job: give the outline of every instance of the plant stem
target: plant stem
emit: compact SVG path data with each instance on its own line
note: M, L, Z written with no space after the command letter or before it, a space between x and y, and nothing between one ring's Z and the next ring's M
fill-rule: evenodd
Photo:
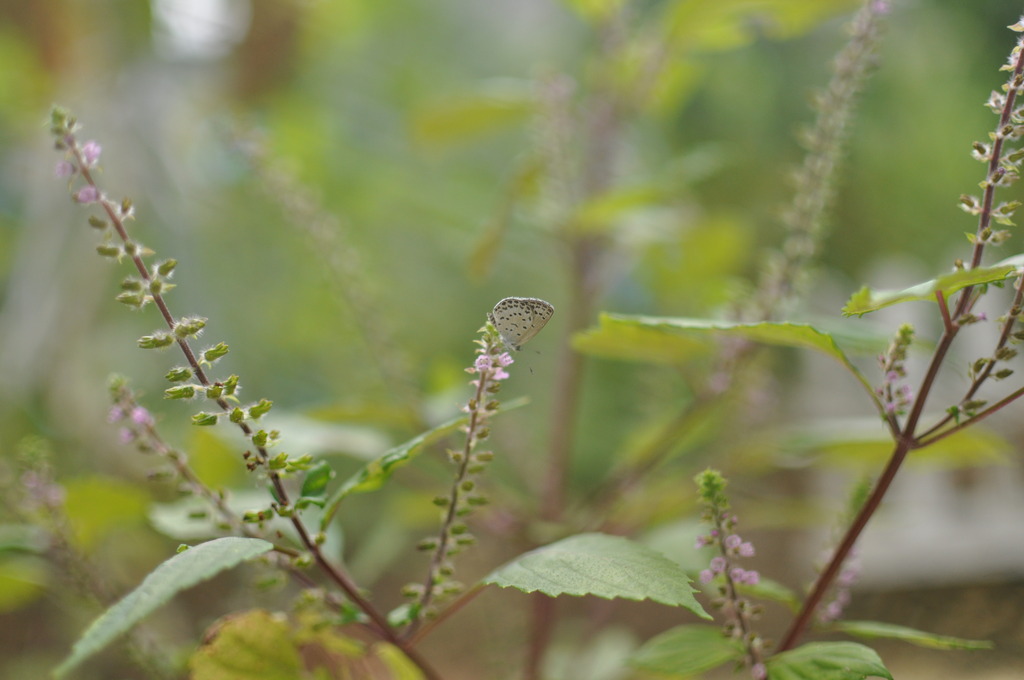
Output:
M387 621L385 617L362 595L358 586L344 570L331 563L323 554L318 543L312 537L298 514L290 513L289 520L299 536L301 542L310 553L320 568L371 621L376 633L399 648L406 657L420 668L429 680L441 680L439 676L413 647L403 640ZM86 182L96 189L101 198L99 202L123 242L132 243L117 205L103 197L93 178L83 154L73 134L69 134L66 139L70 151L74 154L78 168ZM198 381L206 388L213 385L186 339L175 334L176 341ZM268 469L267 474L273 486L281 507L286 508L290 505L289 496L279 473ZM173 333L176 322L160 292L151 292L151 296L167 326ZM140 251L136 249L131 258L137 270L147 284L154 281ZM248 422L241 421L237 424L247 439L251 441L254 433ZM271 458L265 446L256 446L257 456L264 465ZM224 397L218 397L213 401L225 412L229 412L232 407Z
M826 568L822 572L779 647L780 652L791 649L809 624L812 615L869 520L877 510L909 451L934 442L980 420L978 416L963 424L942 432L926 441L918 438L917 429L926 402L945 357L961 327L957 321L970 311L979 297L972 286L961 291L954 311L949 315L943 314L944 331L937 345L908 418L896 441L894 450L871 494L847 531ZM980 266L986 242L982 235L988 230L991 220L997 173L1003 170L1000 164L1006 128L1011 119L1017 91L1024 82L1024 49L1020 49L1008 85L1005 99L990 154L983 197L972 255L970 269ZM1022 298L1021 285L1019 281L1011 312L1004 326L999 342L1006 343L1013 323ZM983 417L993 413L1024 394L1024 387L983 412ZM967 393L972 396L989 372L984 372ZM940 307L945 308L944 301L939 299ZM948 416L936 428L949 421ZM936 432L935 426L925 433Z

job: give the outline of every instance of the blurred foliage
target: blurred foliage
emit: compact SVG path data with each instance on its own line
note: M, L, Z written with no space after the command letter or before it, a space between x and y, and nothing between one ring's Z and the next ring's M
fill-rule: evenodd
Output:
M0 376L0 460L6 486L17 485L16 444L35 434L49 439L71 529L83 552L133 537L111 554L110 592L125 593L177 543L171 538L138 539L139 524L181 527L173 486L146 480L162 464L117 442L117 430L106 423L106 376L115 371L131 376L169 442L187 452L203 480L252 498L234 434L190 427L188 405L160 400L172 355L139 351L134 340L160 325L151 308L131 315L112 300L126 271L97 257L83 211L68 202L43 123L52 100L69 106L103 148L101 183L138 206L134 233L161 256L180 260L170 304L175 313L209 316L204 341L232 346L222 368L242 376L245 399L270 398L289 453L316 452L346 480L377 456L458 415L476 330L495 301L509 295L543 297L559 310L543 334L520 354L502 398L530 395L531 404L499 418L493 434L498 460L487 479L511 513L529 517L537 505L557 405L551 391L571 329L571 237L595 237L611 242L598 309L624 314L712 316L750 288L763 255L781 239L778 216L792 192L788 177L801 158L798 129L813 119L807 96L824 83L854 2L847 0L624 0L252 2L241 0L201 3L206 9L181 1L0 0ZM815 290L796 315L837 317L843 301L898 254L905 264L890 287L899 288L945 272L973 224L955 205L982 177L968 151L995 123L981 104L998 84L1019 2L898 2L858 114ZM750 494L759 476L812 454L806 441L754 446L742 423L704 434L674 416L694 396L686 381L700 363L675 370L593 358L583 383L570 483L572 500L582 502L621 460L641 460L651 442L671 441L682 480L713 458L742 463L736 487ZM408 546L435 520L430 500L451 476L436 446L396 473L388 491L351 498L339 513L335 548L388 606L397 603L400 583L423 572ZM42 558L47 548L27 540L0 542L0 621L7 631L0 676L42 677L97 611L76 595L58 595L60 578ZM596 93L636 93L616 141L620 154L607 189L574 204L555 194L542 161L545 128L559 129L557 98L562 86L577 105ZM187 649L251 579L241 575L181 603L154 635ZM675 520L693 508L688 484L660 474L641 497L616 508L614 516L635 527ZM493 514L496 536L465 569L467 583L528 546ZM767 358L778 383L797 392L801 376L797 354ZM781 399L746 417L782 425L800 416ZM877 454L873 440L841 456L842 441L814 444L830 458ZM131 673L113 655L82 678ZM661 352L689 358L699 345L678 335ZM17 507L6 507L3 524L23 536L29 523ZM619 29L636 39L607 59L601 53ZM971 442L951 442L942 454L973 463ZM642 67L659 44L662 68L650 82ZM464 631L503 637L468 613ZM871 414L868 399L857 409L837 405L831 417ZM477 670L495 661L468 657L446 665ZM624 6L631 8L628 26L606 24ZM288 593L271 587L266 598L284 608ZM861 389L852 380L815 400ZM540 525L533 536L557 536L560 529ZM999 443L986 440L985 452L1004 452Z

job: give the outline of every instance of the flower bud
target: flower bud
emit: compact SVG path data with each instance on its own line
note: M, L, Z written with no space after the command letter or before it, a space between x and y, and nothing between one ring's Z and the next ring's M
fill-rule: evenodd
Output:
M194 397L196 392L196 387L193 385L179 385L165 389L164 394L166 399L190 399Z
M159 275L165 277L170 275L178 264L177 259L167 259L157 264L156 270Z
M165 376L166 379L171 382L179 382L190 379L192 376L192 372L190 368L186 367L175 367L168 372Z
M215 346L204 351L202 355L204 360L211 363L226 355L229 350L228 345L222 342L215 345Z
M157 349L166 347L174 343L174 337L164 331L158 331L151 335L143 336L138 339L137 343L140 348L145 349Z
M266 399L262 399L257 403L249 408L249 416L253 419L258 419L271 410L273 403L272 401Z

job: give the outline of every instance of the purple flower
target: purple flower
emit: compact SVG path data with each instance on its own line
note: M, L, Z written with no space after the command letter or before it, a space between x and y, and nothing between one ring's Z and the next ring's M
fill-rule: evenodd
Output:
M127 428L122 428L119 432L119 441L123 444L128 444L135 440L135 433L131 430Z
M56 164L55 169L55 176L59 178L69 177L74 173L75 169L73 164L68 161L61 161Z
M699 578L701 582L706 584L711 582L714 579L715 575L710 569L705 569L700 572Z
M99 191L95 186L87 185L77 192L74 196L75 200L80 203L87 204L97 202L99 199Z
M743 557L750 557L754 556L755 552L754 546L749 542L743 542L738 548L738 554Z
M149 426L153 424L154 420L148 410L140 406L137 406L132 409L131 416L131 420L136 424L140 426Z
M730 550L734 550L739 547L743 540L736 534L731 534L724 539L724 544L726 548Z
M697 537L695 544L695 548L700 549L710 544L710 537L703 535Z
M82 146L81 151L87 167L93 167L99 159L102 150L100 145L95 141L91 140L88 141Z
M514 360L508 352L505 352L497 357L497 365L501 367L506 367L514 363Z
M123 419L125 415L123 408L115 405L110 410L108 413L107 420L108 423L114 423L119 421Z
M491 362L489 356L482 354L478 355L474 363L474 372L483 372L489 370L491 366Z
M725 558L721 556L716 556L711 560L710 564L710 568L714 574L723 572L727 565Z
M766 667L764 663L755 663L751 668L751 676L753 680L766 680L768 676Z

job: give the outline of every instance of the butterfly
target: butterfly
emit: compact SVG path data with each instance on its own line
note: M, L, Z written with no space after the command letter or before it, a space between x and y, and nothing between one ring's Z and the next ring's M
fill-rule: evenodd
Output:
M554 307L549 303L538 298L508 297L497 302L489 316L491 323L497 330L506 346L517 351L543 328L554 313Z

